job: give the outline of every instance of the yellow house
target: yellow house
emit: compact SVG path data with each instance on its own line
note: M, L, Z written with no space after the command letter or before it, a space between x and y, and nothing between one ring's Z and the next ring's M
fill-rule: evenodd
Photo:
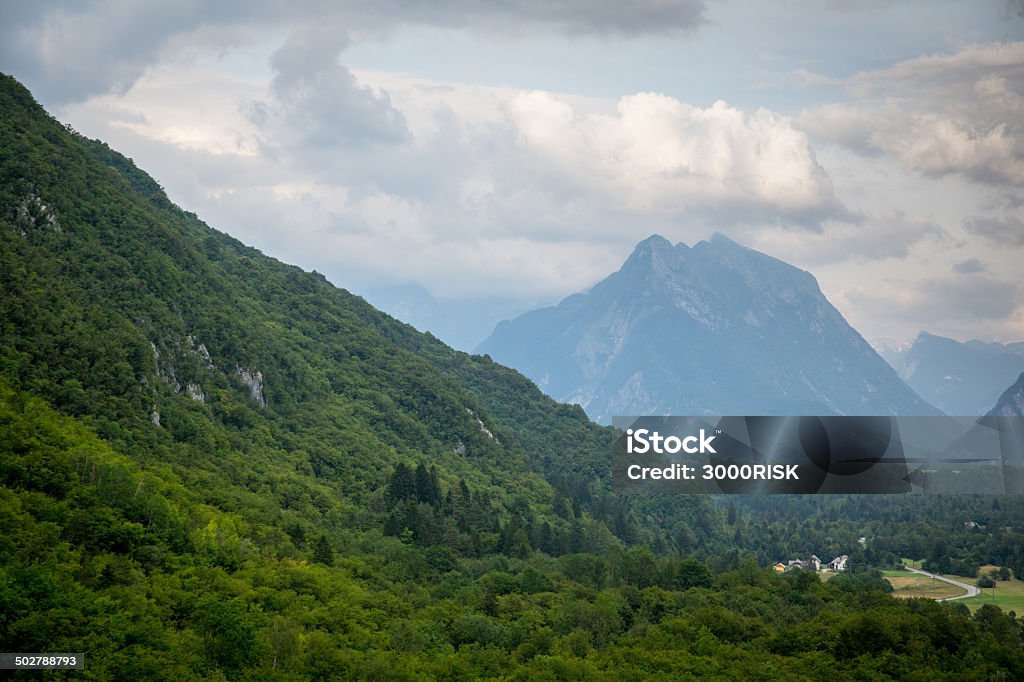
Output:
M780 562L774 565L773 568L775 572L784 572L786 569L786 565Z

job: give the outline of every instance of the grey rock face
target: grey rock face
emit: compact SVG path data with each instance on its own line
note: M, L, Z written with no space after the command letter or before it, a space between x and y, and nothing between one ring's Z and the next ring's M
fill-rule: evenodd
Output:
M194 401L201 402L205 402L205 395L201 387L198 383L188 383L185 390L187 395Z
M261 407L265 407L267 403L263 393L263 376L260 371L252 369L244 369L238 366L236 369L240 381L249 389L250 397L255 403Z
M49 230L58 233L62 232L62 227L53 210L37 193L33 192L17 207L14 222L16 228L22 236L26 236L30 230Z

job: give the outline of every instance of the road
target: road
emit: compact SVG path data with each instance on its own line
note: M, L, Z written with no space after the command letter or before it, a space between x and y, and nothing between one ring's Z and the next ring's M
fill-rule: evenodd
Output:
M981 590L978 587L935 574L926 571L905 566L904 568L911 572L927 576L956 586L966 590L965 594L935 600L938 601L948 601L972 597L979 595Z

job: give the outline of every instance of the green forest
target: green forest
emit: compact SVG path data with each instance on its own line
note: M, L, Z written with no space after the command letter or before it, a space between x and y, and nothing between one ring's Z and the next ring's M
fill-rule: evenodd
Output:
M1017 615L987 604L972 614L962 604L893 599L880 571L908 556L940 571L969 576L991 563L1024 575L1024 503L1005 497L622 497L611 492L609 469L613 430L590 422L581 408L552 402L523 376L484 357L464 354L378 311L318 274L280 263L214 229L170 202L158 183L104 143L83 137L48 115L15 79L0 75L0 651L86 653L86 670L48 673L53 678L262 680L349 679L822 679L1024 679L1024 626ZM814 572L772 573L771 563L812 553L850 556L850 569L823 583Z

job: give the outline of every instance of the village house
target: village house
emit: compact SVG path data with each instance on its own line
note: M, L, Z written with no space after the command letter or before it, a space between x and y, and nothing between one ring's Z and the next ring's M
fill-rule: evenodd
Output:
M837 556L825 565L817 555L812 554L806 559L794 559L790 560L786 563L780 562L775 563L772 567L775 572L780 573L793 570L811 570L818 572L824 569L835 571L845 571L847 566L848 556L844 555Z

